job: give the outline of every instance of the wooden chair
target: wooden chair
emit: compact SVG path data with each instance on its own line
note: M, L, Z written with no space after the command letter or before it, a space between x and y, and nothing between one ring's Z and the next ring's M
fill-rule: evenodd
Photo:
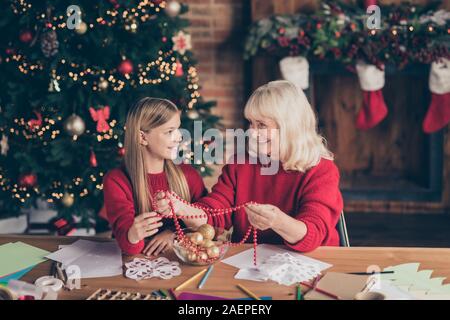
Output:
M344 212L342 211L338 222L336 226L339 235L340 241L339 239L340 243L339 243L341 247L350 247L350 245L348 235L345 218L344 216Z

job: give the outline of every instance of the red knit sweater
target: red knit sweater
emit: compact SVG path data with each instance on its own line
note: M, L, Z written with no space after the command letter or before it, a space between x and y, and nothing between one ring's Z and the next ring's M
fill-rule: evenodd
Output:
M117 168L108 172L103 179L104 201L108 220L114 235L122 251L131 255L140 253L143 249L145 244L143 240L135 244L131 244L128 240L128 231L134 222L135 214L135 209L131 183L122 168ZM202 178L194 168L189 165L182 164L180 166L187 180L190 192L192 202L196 201L206 194L206 190ZM168 182L165 173L163 172L156 174L148 174L149 178L149 186L153 192L160 190L169 190ZM163 220L164 225L160 228L160 232L171 227L172 223L170 219Z
M199 204L212 208L225 208L239 205L251 201L263 204L271 204L276 206L285 213L305 223L307 227L307 233L303 239L297 243L288 243L272 230L258 231L258 243L285 244L297 251L306 252L311 251L320 246L339 246L339 236L336 230L336 225L343 207L343 200L339 188L339 173L335 164L331 160L322 159L319 164L304 173L283 170L281 165L277 175L261 175L261 164L231 164L225 165L217 183L210 194L200 200ZM233 226L233 241L241 240L250 225L244 209L232 214L208 219L208 224L227 229ZM253 241L251 235L247 242Z

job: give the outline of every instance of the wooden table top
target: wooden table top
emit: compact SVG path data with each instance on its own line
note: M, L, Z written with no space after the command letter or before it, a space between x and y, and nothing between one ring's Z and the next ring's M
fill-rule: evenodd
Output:
M421 262L420 269L434 269L433 277L448 277L443 283L450 283L450 249L442 248L402 248L380 247L321 247L316 250L305 255L334 265L328 271L349 272L365 272L370 265L377 265L383 268L392 265L413 262ZM231 298L238 298L246 296L235 286L239 283L245 286L259 296L270 296L275 300L281 299L288 300L295 299L295 288L279 285L274 282L258 282L233 279L238 269L220 262L215 264L215 268L201 291L196 288L197 280L180 291L185 291ZM81 279L81 289L70 291L63 291L59 293L58 299L85 299L99 288L134 292L149 293L154 290L174 288L193 275L205 268L181 264L182 274L169 280L156 279L154 278L138 282L121 276L90 279ZM56 251L59 244L69 244L81 238L79 237L28 236L8 236L0 236L0 245L9 242L20 241L50 251ZM51 261L47 261L38 265L23 277L22 280L32 283L41 276L50 274ZM241 246L230 248L226 256L227 257L252 247L250 243ZM164 256L171 260L178 261L174 253L170 252ZM104 238L83 237L84 239L105 241ZM124 256L124 261L130 260L134 257Z

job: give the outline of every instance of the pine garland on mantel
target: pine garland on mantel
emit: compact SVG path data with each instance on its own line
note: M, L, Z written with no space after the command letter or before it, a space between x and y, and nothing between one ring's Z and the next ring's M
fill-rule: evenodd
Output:
M361 60L380 67L388 63L400 69L410 63L423 63L428 64L441 58L450 58L450 12L443 9L438 9L441 3L437 1L427 5L420 5L408 3L397 5L380 6L381 12L381 18L380 29L368 29L366 23L368 16L364 7L335 1L325 1L317 12L310 15L300 13L289 15L276 15L257 21L251 26L246 40L244 57L247 59L258 54L266 54L280 58L291 56L303 56L311 61L335 61L351 67Z

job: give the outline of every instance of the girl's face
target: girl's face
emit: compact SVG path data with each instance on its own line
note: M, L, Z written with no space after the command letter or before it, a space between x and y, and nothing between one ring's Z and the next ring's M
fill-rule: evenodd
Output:
M250 124L251 133L250 138L250 147L254 152L257 144L258 150L258 154L263 154L269 156L273 159L279 159L278 153L279 149L279 131L278 126L275 121L269 118L251 118L247 119Z
M162 125L158 127L152 129L146 132L141 131L141 144L145 146L150 155L154 158L161 159L174 160L177 156L178 148L182 138L179 128L181 123L179 113L175 113L169 121Z

